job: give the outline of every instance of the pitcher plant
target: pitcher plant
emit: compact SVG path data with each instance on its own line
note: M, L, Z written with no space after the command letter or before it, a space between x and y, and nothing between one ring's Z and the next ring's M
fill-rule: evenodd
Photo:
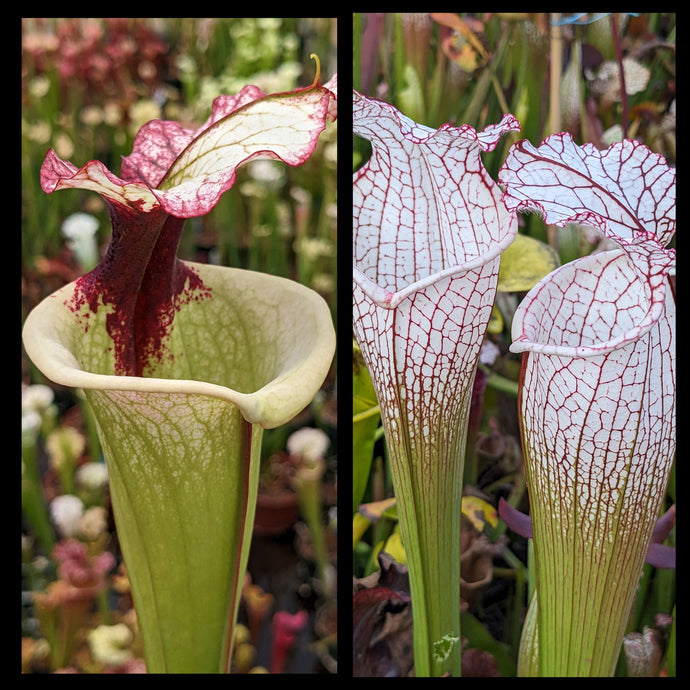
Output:
M500 190L484 168L479 154L493 149L503 134L520 126L512 115L478 133L472 127L444 125L438 131L415 123L392 106L353 92L353 130L372 144L371 158L353 175L353 332L373 380L386 439L402 536L409 572L413 618L415 676L460 675L460 512L467 421L477 360L493 306L501 251L512 242L517 232L517 218L503 204Z
M577 146L568 134L550 136L538 149L523 140L512 147L498 177L506 187L505 203L511 210L539 212L547 223L559 226L574 223L598 229L606 239L606 248L562 266L541 280L520 304L513 319L511 351L523 354L519 406L534 543L537 596L523 630L523 652L535 658L521 660L521 669L540 676L610 676L614 671L643 565L663 503L675 455L675 294L668 276L675 262L675 250L666 248L675 233L675 171L642 144L627 139L601 152L591 145Z
M79 168L49 151L41 170L41 186L48 193L71 188L96 191L107 202L112 222L112 240L104 258L93 270L45 299L27 316L23 336L26 352L47 378L63 386L83 389L95 414L108 472L118 535L129 576L144 645L148 672L228 672L230 664L233 630L250 543L257 489L262 429L283 425L309 404L326 377L334 353L335 335L329 308L317 293L290 280L256 272L182 261L175 255L185 219L207 214L235 180L237 167L250 160L269 157L295 167L309 159L328 120L336 117L336 78L321 86L318 72L312 86L270 96L249 85L235 95L216 98L209 121L194 131L172 121L150 121L139 132L118 177L96 160Z

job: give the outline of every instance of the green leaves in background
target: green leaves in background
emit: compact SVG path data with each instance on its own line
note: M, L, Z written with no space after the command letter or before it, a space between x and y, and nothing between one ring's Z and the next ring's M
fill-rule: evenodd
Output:
M357 510L366 490L372 461L376 431L379 425L380 417L378 405L372 382L357 345L353 339L353 515Z
M525 292L529 290L541 279L559 266L558 255L549 245L541 241L523 234L518 234L514 242L502 253L497 290L504 292Z

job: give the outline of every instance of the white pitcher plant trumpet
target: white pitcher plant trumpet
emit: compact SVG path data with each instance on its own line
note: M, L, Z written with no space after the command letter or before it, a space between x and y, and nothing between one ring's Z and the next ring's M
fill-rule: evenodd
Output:
M517 234L517 219L503 204L500 190L484 168L479 154L494 149L502 134L520 127L511 115L479 132L468 126L431 129L413 122L390 105L353 92L353 130L372 144L371 158L354 174L353 191L353 331L373 380L389 452L400 525L409 570L414 629L415 674L419 676L460 675L460 515L467 420L478 356L493 307L501 253Z
M612 676L642 568L663 503L675 453L676 418L675 297L667 276L675 263L675 250L665 248L675 233L675 171L640 143L626 140L600 152L593 145L576 146L568 134L551 136L538 149L523 141L512 147L498 177L506 187L505 202L510 209L538 211L550 225L576 223L599 229L610 241L610 248L563 265L541 280L519 305L512 324L512 352L524 352L519 403L536 564L537 613L532 613L524 634L537 641L535 660L522 666L541 676Z

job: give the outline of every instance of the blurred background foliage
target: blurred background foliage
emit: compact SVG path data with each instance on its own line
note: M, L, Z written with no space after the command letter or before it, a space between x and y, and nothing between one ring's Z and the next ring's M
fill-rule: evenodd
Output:
M522 130L503 137L494 151L482 154L483 163L494 181L512 143L525 138L537 147L550 134L569 131L577 144L591 143L601 150L624 138L634 138L665 158L671 168L676 165L676 14L420 13L357 13L353 15L353 87L364 95L391 103L416 122L435 129L445 123L470 125L479 131L510 113L519 119ZM600 238L576 224L562 228L548 227L537 214L519 215L520 239L503 256L495 309L480 358L469 428L463 507L463 632L467 646L463 658L463 675L515 675L518 646L528 598L534 585L529 541L510 532L502 521L490 519L500 497L528 513L517 410L520 358L508 352L512 314L523 296L540 277L559 265L595 251ZM360 353L353 342L353 489L353 574L360 588L376 581L399 592L405 556L400 544L392 487L376 399ZM660 659L669 636L676 634L668 616L675 613L675 571L646 567L629 624L629 631L653 630ZM378 649L366 661L397 675L411 668L409 620L388 614L385 639L369 623L358 628L355 648L362 653L375 638ZM357 170L371 154L369 142L353 136L353 170ZM668 645L668 655L652 674L674 675L675 645ZM466 519L465 500L484 500L480 523ZM675 472L671 479L664 511L675 503ZM357 621L365 620L371 609L356 612ZM530 282L524 283L525 264L529 264ZM617 675L627 674L623 658ZM675 528L667 543L675 546ZM389 553L384 564L380 559L381 551ZM384 661L381 648L391 655Z

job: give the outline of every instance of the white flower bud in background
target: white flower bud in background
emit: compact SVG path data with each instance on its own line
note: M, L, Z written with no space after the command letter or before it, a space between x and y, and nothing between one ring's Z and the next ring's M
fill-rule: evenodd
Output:
M50 457L50 463L53 468L59 471L62 468L67 468L74 465L85 449L86 442L84 437L76 428L64 426L56 429L50 433L46 439L46 448Z
M42 425L42 419L40 414L34 410L29 410L22 413L22 446L32 446L36 441Z
M108 480L107 466L101 462L90 462L79 466L76 472L76 479L78 486L90 491L99 491L106 487Z
M22 412L33 410L41 414L53 403L54 397L54 392L49 386L40 384L23 386L22 391Z
M95 541L103 534L107 531L108 525L108 514L106 509L100 506L93 506L84 512L78 522L78 532L80 536L89 541Z
M123 623L112 625L100 625L88 633L87 639L92 656L97 662L107 666L116 667L121 666L131 659L133 654L129 647L132 643L133 635L131 630Z
M53 426L57 413L57 407L53 404L54 398L54 392L49 386L40 384L22 386L22 439L25 444L34 444L41 429L45 431Z
M276 189L283 185L286 175L283 167L272 160L266 159L260 159L249 162L247 166L248 173L254 180L263 184L270 189Z
M301 456L306 462L314 462L323 458L330 445L330 440L327 434L320 429L308 427L304 427L291 434L287 441L287 450L292 455Z
M108 486L108 473L105 463L99 462L88 462L81 465L76 469L75 476L75 480L76 492L86 506L97 506L102 505Z
M479 362L484 365L491 366L496 360L500 354L500 351L497 345L491 341L485 340L482 344L479 356Z
M74 213L67 217L61 227L61 233L65 239L68 247L73 253L77 261L85 271L89 271L96 266L99 260L98 244L96 233L100 224L94 216L84 213Z
M645 628L644 633L634 632L628 633L624 638L623 645L628 671L628 677L650 677L655 648L653 633L650 628Z
M82 516L84 509L83 503L77 496L67 494L55 497L50 505L50 514L54 525L59 535L63 538L68 538L73 536L78 532L79 521Z

